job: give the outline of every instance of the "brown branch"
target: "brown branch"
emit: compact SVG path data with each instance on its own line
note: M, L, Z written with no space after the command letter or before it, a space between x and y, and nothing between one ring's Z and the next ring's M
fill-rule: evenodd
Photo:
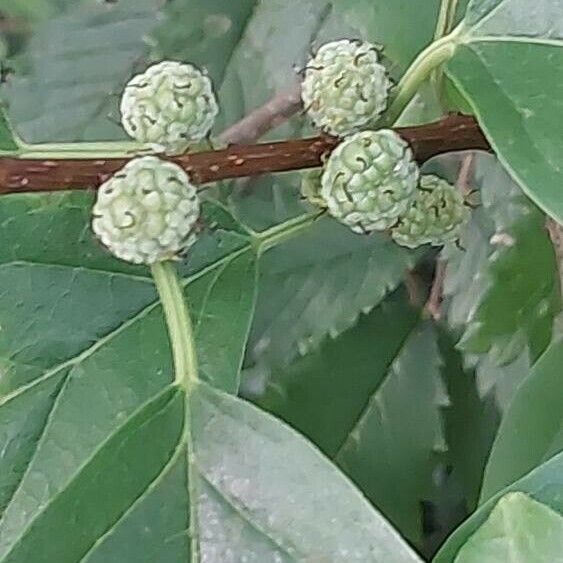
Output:
M184 168L197 186L226 179L252 176L268 173L289 171L321 166L322 158L335 148L339 140L327 135L313 138L252 145L233 145L225 149L183 155L170 159ZM0 194L22 192L96 188L126 163L128 159L73 159L55 160L6 158L0 159ZM489 145L475 120L470 117L452 115L437 122L422 126L396 129L398 133L411 145L417 160L421 163L436 155L447 152L474 149L489 150Z

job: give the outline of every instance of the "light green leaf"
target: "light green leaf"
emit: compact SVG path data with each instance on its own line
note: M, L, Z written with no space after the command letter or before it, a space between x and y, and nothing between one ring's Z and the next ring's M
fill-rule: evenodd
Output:
M124 138L123 130L108 118L108 113L118 118L117 108L120 91L135 69L143 69L146 65L144 61L148 50L144 36L156 25L160 2L156 0L122 0L110 3L86 0L78 0L60 14L38 25L23 58L21 69L13 78L6 93L10 108L10 115L18 131L27 142L43 142Z
M433 560L433 563L452 563L462 547L466 542L485 521L494 508L499 498L509 492L524 492L537 501L549 506L559 514L563 515L563 452L532 471L493 497L484 504L450 536Z
M419 558L328 460L292 430L245 402L197 382L188 397L174 385L165 387L138 404L137 410L121 419L100 442L86 446L71 436L65 440L67 459L73 458L73 467L52 458L29 470L0 524L0 560L13 563L33 561L39 563L57 561L61 563L134 561L138 562L223 561L282 561L329 559L399 563L420 562ZM43 502L32 507L38 499L28 497L23 518L13 519L16 508L22 509L23 495L31 479L50 479L49 492L42 491ZM53 413L44 431L40 447L50 442L60 412ZM87 395L75 394L76 416ZM51 481L53 470L58 473L55 482Z
M500 499L488 519L464 545L455 559L455 563L528 563L532 561L536 563L554 563L563 561L562 547L563 543L563 518L551 509L521 493L510 493Z
M259 405L285 420L307 436L344 470L374 504L411 542L420 543L422 535L421 501L429 497L436 460L433 451L443 449L444 439L440 421L439 398L441 394L440 360L432 328L419 325L416 313L407 303L402 291L386 300L370 314L360 318L358 324L337 339L324 342L317 351L297 360L284 371L274 370L265 390L257 399ZM395 484L400 481L399 491Z
M532 3L527 0L472 0L455 40L458 44L455 54L446 66L448 74L472 106L485 132L501 161L527 194L545 211L561 222L563 218L563 201L560 188L563 147L559 126L563 112L563 7L558 0L538 0Z
M561 391L561 384L563 373L563 342L556 340L535 365L529 375L521 385L504 416L491 453L486 469L481 497L482 502L538 465L563 449L563 397Z

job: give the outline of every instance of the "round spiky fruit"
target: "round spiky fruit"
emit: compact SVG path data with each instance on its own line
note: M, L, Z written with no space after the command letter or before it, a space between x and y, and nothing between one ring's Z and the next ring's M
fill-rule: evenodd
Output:
M392 231L392 237L400 245L413 248L426 244L440 246L459 239L460 231L469 219L470 212L458 190L446 181L434 175L424 175L421 179L415 198L406 212L399 219L396 226Z
M303 198L313 205L319 207L326 207L326 203L320 194L321 188L321 181L323 170L321 167L316 169L308 170L302 174L301 189L301 194Z
M143 73L132 78L125 88L121 101L121 121L127 133L137 141L149 144L155 151L170 154L179 154L185 151L191 142L202 140L209 133L218 112L218 107L210 78L193 65L170 61L165 61L150 67Z
M328 43L322 46L306 66L302 88L302 100L307 113L316 126L335 136L344 136L371 127L387 107L389 90L391 86L385 67L379 62L379 54L377 49L372 43L357 41L341 40Z
M331 215L358 233L386 230L396 223L398 217L406 211L415 193L419 177L419 170L408 144L397 134L391 130L357 132L345 140L333 151L326 164L322 177L321 196L325 201Z
M99 188L97 199L93 209L93 230L107 248L116 256L128 262L149 264L173 258L181 251L195 242L196 223L200 212L200 206L196 188L190 181L183 169L177 165L151 156L134 159Z

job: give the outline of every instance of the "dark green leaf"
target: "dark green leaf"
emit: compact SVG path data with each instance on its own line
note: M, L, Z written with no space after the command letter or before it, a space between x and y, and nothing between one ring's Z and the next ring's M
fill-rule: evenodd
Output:
M342 0L335 3L334 9L344 15L345 20L361 30L362 37L383 46L385 54L393 63L395 77L400 76L415 57L433 38L439 12L440 0L395 0L391 2L373 2L369 0Z
M472 370L464 369L462 357L453 347L449 337L442 332L440 340L440 349L443 360L442 372L448 395L448 404L443 413L447 450L444 457L453 477L462 488L464 501L468 511L472 511L477 504L484 469L500 420L500 415L495 403L495 396L488 392L482 399L477 386L476 375Z
M454 56L447 65L447 72L470 103L501 161L527 194L545 211L557 219L563 222L563 201L560 188L560 171L562 163L563 145L559 124L563 115L561 100L563 96L563 11L561 3L555 0L538 0L532 3L527 0L472 0L456 40L458 45Z
M144 36L156 25L158 10L161 3L157 0L121 0L109 3L87 0L79 0L71 5L61 14L38 25L26 51L21 71L12 79L7 94L11 116L17 129L27 142L123 138L125 133L107 117L111 113L116 119L120 90L135 69L143 69L148 48Z
M528 563L532 561L539 563L552 563L560 559L563 540L563 518L552 510L521 493L509 493L500 499L488 519L463 546L455 560L456 563Z
M156 44L152 52L154 58L181 60L195 64L208 70L212 79L218 86L221 82L225 68L235 47L242 35L256 5L256 0L173 0L166 3L162 11L162 22L153 33L154 40Z
M481 496L482 501L488 498L558 452L563 451L563 397L561 391L561 384L563 373L563 341L555 341L535 365L532 371L520 387L504 416L487 465Z
M17 151L19 147L15 134L7 117L5 109L2 103L0 101L0 153L8 153Z
M431 488L436 461L433 451L443 448L439 403L441 388L439 356L431 327L419 326L416 312L406 305L404 293L400 292L384 302L370 314L360 319L357 325L334 340L324 342L317 351L297 360L284 371L274 370L266 389L258 399L258 404L284 419L311 439L349 475L373 503L413 542L421 541L421 503ZM395 485L399 480L401 484L399 491Z
M361 313L369 311L400 283L406 271L414 265L417 255L406 251L383 236L360 237L331 219L321 220L308 233L272 251L262 260L259 298L246 363L267 371L273 366L286 365L299 353L304 354L318 346L329 333L334 337L353 325Z
M45 371L67 362L80 364L83 358L120 333L144 333L150 345L139 354L140 364L136 367L149 366L157 372L169 367L168 342L160 333L163 328L154 288L145 268L127 266L114 259L94 240L89 228L91 195L66 194L46 196L27 195L3 196L0 207L1 231L4 243L0 252L0 276L3 280L0 296L0 359L3 369L0 390L6 393L39 376ZM202 376L232 391L238 387L239 367L253 310L256 281L255 257L249 240L240 232L238 224L220 207L206 203L205 214L208 223L219 220L214 234L203 236L190 254L184 270L188 276L187 283L194 286L190 296L198 329L198 345L203 362ZM229 329L215 313L217 307L238 319L237 330ZM121 354L128 354L125 342Z
M494 508L499 498L509 492L524 492L537 501L547 505L558 513L563 515L563 452L543 464L493 497L484 504L464 523L449 538L433 560L433 563L452 563L462 547L470 536L482 525Z

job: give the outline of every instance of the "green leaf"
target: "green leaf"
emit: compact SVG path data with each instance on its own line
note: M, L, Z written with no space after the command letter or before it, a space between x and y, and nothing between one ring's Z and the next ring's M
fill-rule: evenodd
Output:
M257 399L259 405L282 418L307 436L344 470L376 506L413 542L421 541L421 502L432 486L432 474L436 464L434 450L444 448L439 408L439 397L441 390L439 354L431 327L419 325L416 313L407 303L402 291L385 301L369 315L360 318L358 324L335 340L324 342L317 351L297 360L284 371L274 370L265 390ZM395 485L399 480L401 484L399 491Z
M537 501L547 505L559 514L563 514L563 452L543 464L493 497L484 504L450 536L433 560L433 563L452 563L464 544L486 520L494 508L498 500L505 494L509 492L524 492Z
M329 334L334 337L355 324L360 314L369 311L399 285L406 271L414 266L418 255L402 249L383 236L360 237L331 219L323 219L301 237L273 250L262 259L261 269L260 292L246 362L247 366L268 371L275 366L286 365L299 354L304 354L318 346Z
M265 103L275 95L292 87L297 87L299 80L297 69L304 67L311 54L312 46L337 38L358 35L334 13L331 0L268 0L268 2L258 2L236 48L232 51L219 92L221 111L220 121L222 126L227 126L240 119L249 112ZM284 124L267 137L283 138L299 134L306 120L298 116Z
M82 560L90 562L145 561L240 561L247 557L263 561L353 557L362 561L412 563L421 561L383 519L324 457L293 431L251 405L198 382L187 396L173 384L140 402L136 411L123 418L102 440L87 444L73 438L76 427L60 428L69 464L35 454L34 467L28 471L0 523L0 560L13 563L26 561L72 563ZM43 503L24 495L39 477L50 480L49 491L42 490ZM53 413L44 431L39 449L50 443L60 412ZM75 416L80 416L80 407L88 395L75 394ZM27 506L22 518L16 517L16 510L23 508ZM289 458L300 463L288 463Z
M0 103L0 154L5 153L16 152L19 148L18 140L6 115L5 109L2 103Z
M447 449L444 456L452 476L461 486L466 507L470 513L476 506L483 476L483 472L500 420L500 414L495 403L495 396L490 392L481 397L477 386L476 375L472 370L464 369L462 356L453 348L452 341L443 331L440 335L440 351L443 359L442 372L448 395L448 404L443 411L444 426Z
M79 364L94 351L119 335L144 334L153 345L139 355L138 370L145 366L158 372L169 366L167 339L158 334L163 329L155 290L145 268L131 267L115 260L95 242L89 228L91 196L84 193L46 196L26 195L4 196L0 206L0 230L4 243L0 252L0 276L4 284L0 291L0 358L2 369L0 389L4 394L40 376L45 371L67 364ZM198 348L203 361L202 376L230 391L238 389L239 368L254 305L256 285L256 260L250 239L230 228L240 228L222 208L206 203L205 210L206 222L222 219L224 227L217 225L215 234L203 236L189 255L188 266L183 268L190 293L198 335ZM236 329L230 328L216 316L217 306L239 320ZM125 339L121 354L128 354ZM217 341L223 342L220 351L216 346Z
M225 68L229 61L234 48L240 40L246 25L257 3L257 0L239 0L235 2L228 0L172 0L163 7L161 15L162 21L152 34L155 42L152 56L156 59L170 59L186 61L207 69L212 79L217 85L221 84Z
M563 373L563 342L559 340L552 344L536 364L526 380L522 383L504 416L491 453L486 469L481 497L482 502L494 494L555 454L563 450L563 398L561 392L561 377Z
M471 222L461 238L461 244L467 251L449 249L446 255L448 262L445 284L445 293L449 298L448 319L451 326L464 330L459 345L468 354L488 354L497 364L507 364L514 360L528 347L533 360L544 351L551 339L553 320L561 309L557 260L551 241L545 228L543 214L524 197L500 166L490 156L477 159L475 184L479 187L483 206L474 212Z
M38 25L23 58L18 73L14 76L6 93L10 108L10 114L18 131L27 142L112 139L125 137L123 131L108 118L108 113L118 118L117 107L121 88L134 71L145 67L145 59L148 49L144 36L156 25L160 2L156 0L124 0L109 3L81 0L73 3L59 15Z
M456 39L457 47L455 54L446 67L449 75L473 108L485 132L501 161L527 194L546 212L561 222L563 218L563 200L560 193L560 171L562 164L563 145L559 125L563 112L560 104L563 94L563 10L560 2L552 0L538 0L531 5L528 0L472 0Z
M346 21L361 30L362 37L383 46L385 55L393 62L393 73L396 78L401 75L419 52L432 41L438 17L440 0L395 0L391 2L373 2L369 0L342 0L334 4L334 9L344 15Z
M561 559L561 546L563 542L563 518L552 510L521 493L510 493L500 499L488 519L467 542L462 548L456 558L454 563L527 563L531 561L539 563L552 563Z

